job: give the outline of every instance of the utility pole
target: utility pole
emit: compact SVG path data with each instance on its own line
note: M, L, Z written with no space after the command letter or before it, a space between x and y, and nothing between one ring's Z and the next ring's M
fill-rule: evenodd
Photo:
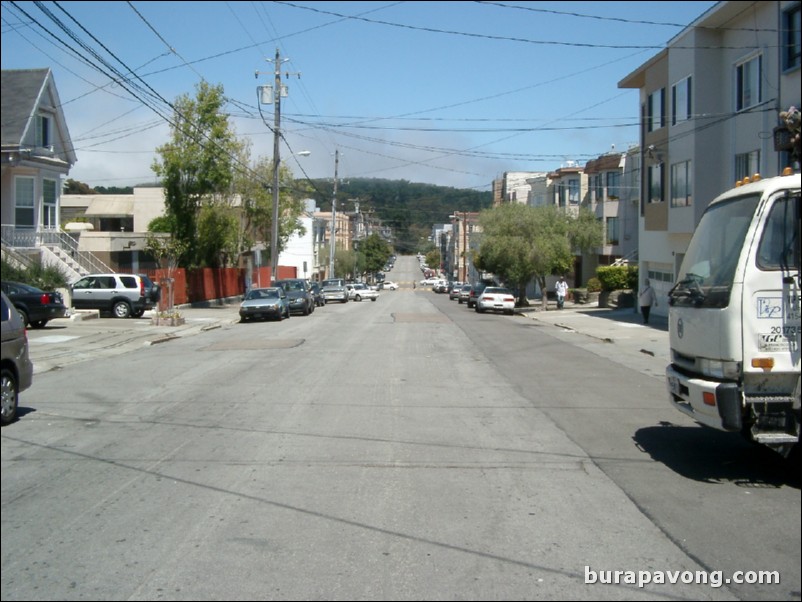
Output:
M273 161L273 179L272 188L273 204L270 253L271 251L271 281L276 282L277 276L279 253L279 220L280 216L279 207L280 193L279 195L280 137L281 96L287 96L287 87L281 85L281 64L289 60L280 58L279 50L277 47L274 63L274 86L266 86L260 87L260 104L267 104L274 103L274 124L273 128L274 138ZM256 75L257 79L261 73L257 71ZM266 59L269 63L272 59Z
M335 245L336 223L337 184L338 182L338 171L339 151L335 149L335 164L334 181L332 203L332 217L330 237L329 277L330 278L334 278L334 257Z

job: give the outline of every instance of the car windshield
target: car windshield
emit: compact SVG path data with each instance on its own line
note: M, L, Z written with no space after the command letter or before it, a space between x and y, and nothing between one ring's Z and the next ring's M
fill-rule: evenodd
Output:
M278 289L253 289L246 295L246 300L262 299L271 298L275 298L279 297Z

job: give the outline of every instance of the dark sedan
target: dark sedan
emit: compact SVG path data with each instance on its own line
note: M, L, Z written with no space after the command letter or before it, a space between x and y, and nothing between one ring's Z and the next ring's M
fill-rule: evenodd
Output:
M22 283L10 281L3 281L1 285L3 291L20 314L25 325L34 328L43 328L51 319L64 318L67 314L67 308L60 293L53 291L44 291L38 288Z
M282 287L285 291L288 298L291 311L307 316L314 312L315 306L315 302L310 287L309 282L305 279L299 279L288 279L276 281L273 286Z

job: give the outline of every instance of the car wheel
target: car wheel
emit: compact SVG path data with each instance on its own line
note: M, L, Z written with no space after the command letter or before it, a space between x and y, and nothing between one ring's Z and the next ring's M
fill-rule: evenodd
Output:
M363 300L362 299L361 295L357 294L356 296L355 294L354 300L359 302L359 301Z
M3 368L0 386L0 392L1 400L0 413L3 425L11 423L16 419L18 404L18 398L17 383L13 373L10 369Z
M145 310L138 310L131 313L132 317L137 318L139 318L143 316Z
M113 305L113 315L117 318L125 319L131 316L131 309L128 303L123 301L119 301Z
M25 327L28 327L30 323L29 322L28 314L22 309L16 308L21 318L22 322Z
M48 321L49 320L39 320L37 321L33 322L29 325L33 328L38 329L44 328Z
M378 299L375 297L370 300L373 302L374 302Z

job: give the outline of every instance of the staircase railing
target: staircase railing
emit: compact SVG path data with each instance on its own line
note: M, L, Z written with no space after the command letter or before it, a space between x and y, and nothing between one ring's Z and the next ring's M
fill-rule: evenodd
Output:
M76 262L80 268L76 271L86 273L112 273L115 271L99 259L92 253L88 251L79 251L77 240L67 233L59 229L30 229L18 228L13 225L2 225L0 237L5 245L12 248L35 248L43 246L60 249Z

